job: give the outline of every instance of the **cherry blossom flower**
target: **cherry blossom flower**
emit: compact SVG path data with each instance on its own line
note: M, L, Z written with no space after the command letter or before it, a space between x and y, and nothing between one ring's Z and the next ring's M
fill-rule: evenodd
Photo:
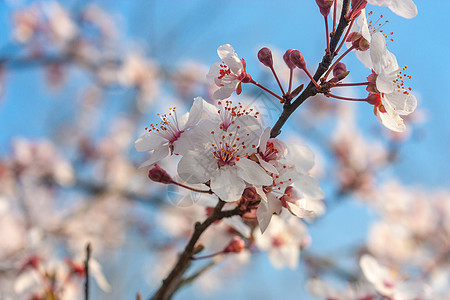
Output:
M191 147L178 164L178 173L181 178L188 183L204 183L210 181L211 190L221 199L228 202L239 200L245 188L247 183L259 186L272 184L272 179L260 165L247 157L255 152L261 131L261 127L256 114L252 116L248 110L241 110L238 106L232 107L229 101L217 111L220 118L202 120L190 135Z
M410 114L414 111L417 105L417 100L408 90L403 87L403 76L399 67L395 56L387 50L385 37L382 33L378 32L372 35L370 51L373 67L373 73L368 77L368 81L373 83L367 87L370 92L374 93L368 97L368 102L375 105L374 112L380 122L388 128L397 132L403 132L406 128L401 116Z
M366 278L375 288L378 293L393 300L420 299L429 299L430 289L428 286L420 282L406 281L406 279L394 270L380 264L373 256L366 254L361 257L360 262L360 266Z
M186 135L186 131L194 127L201 119L205 106L210 105L204 101L201 97L196 97L190 111L178 119L176 112L176 107L171 108L169 114L160 115L161 121L158 125L151 124L151 128L147 128L148 132L135 141L135 146L137 151L142 152L152 151L152 155L150 159L143 163L140 167L144 167L156 163L171 154L181 154L185 152L183 141Z
M222 62L215 62L210 68L207 78L220 88L214 92L213 97L217 99L228 99L235 90L237 94L241 94L241 82L249 81L250 77L245 70L246 65L244 60L239 58L231 45L226 44L219 47L217 51L219 56L222 60Z
M279 216L274 216L264 235L256 230L254 234L256 246L260 249L268 252L271 263L277 268L281 268L287 266L294 270L297 266L299 261L300 250L306 246L309 242L309 238L305 225L295 217L291 217L285 220Z
M314 212L306 208L307 199L319 199L323 198L323 191L321 190L317 180L307 174L314 164L314 154L306 147L301 146L288 148L282 141L273 138L269 139L270 128L266 128L261 137L259 145L258 152L253 156L267 172L272 178L272 184L257 189L258 193L261 197L261 201L256 212L261 232L264 232L271 220L273 214L280 214L282 207L287 208L291 213L299 217L314 217ZM293 183L297 185L297 188L292 187Z
M373 5L382 6L387 6L391 11L400 16L406 18L412 18L416 16L418 12L416 6L412 0L367 0L368 3Z

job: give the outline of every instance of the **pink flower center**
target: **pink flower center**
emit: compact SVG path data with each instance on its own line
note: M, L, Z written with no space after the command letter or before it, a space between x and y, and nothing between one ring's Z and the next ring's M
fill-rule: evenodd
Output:
M231 100L227 100L223 102L222 101L218 101L219 108L218 113L222 121L220 129L227 131L228 127L235 122L236 118L245 115L251 115L257 118L259 113L252 108L248 109L243 108L242 103L237 103L239 104L234 107Z
M277 248L282 246L284 244L284 240L280 236L276 236L272 238L272 245Z
M278 149L276 149L273 143L274 142L267 142L266 150L264 153L260 153L261 157L266 161L276 160L277 158L277 154L279 153Z
M152 132L168 140L172 144L178 139L183 132L179 127L176 112L176 107L172 107L174 108L169 108L170 112L167 114L162 114L158 113L158 116L160 116L161 120L159 124L151 124L150 127L146 127L145 130Z

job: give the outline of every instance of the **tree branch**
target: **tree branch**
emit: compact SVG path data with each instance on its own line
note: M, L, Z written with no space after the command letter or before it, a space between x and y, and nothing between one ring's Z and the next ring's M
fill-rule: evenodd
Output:
M207 228L215 222L219 220L237 215L242 215L245 211L239 206L232 210L222 211L222 209L226 202L220 200L210 215L203 223L197 222L194 227L194 231L189 241L184 250L180 255L176 264L163 282L161 286L151 299L154 300L163 300L170 299L181 285L182 280L182 276L189 267L191 263L191 258L194 253L196 243Z
M339 24L336 30L332 35L330 46L330 53L324 55L322 60L319 65L313 77L316 82L318 82L321 76L327 71L331 64L334 58L337 54L335 51L341 37L346 27L348 26L349 22L346 18L347 13L349 8L349 0L344 0L340 19ZM319 93L323 93L327 90L317 90L317 89L311 80L310 82L303 92L291 103L290 101L286 101L283 107L283 111L276 123L273 127L271 131L270 137L274 138L280 134L282 126L284 125L290 116L306 99Z

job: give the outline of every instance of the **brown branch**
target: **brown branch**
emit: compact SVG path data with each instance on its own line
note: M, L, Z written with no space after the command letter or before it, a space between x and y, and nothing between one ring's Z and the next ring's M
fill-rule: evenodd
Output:
M85 276L85 290L84 288L85 296L85 300L89 300L89 263L91 252L91 246L89 242L86 247L86 258L84 262Z
M313 77L316 82L319 81L320 77L327 71L331 64L334 58L337 54L335 50L343 33L345 29L349 23L345 16L347 14L349 7L349 0L344 0L343 3L341 15L338 27L337 27L336 31L331 34L330 49L330 54L326 53L323 58L318 67ZM310 82L304 91L291 103L290 101L286 101L283 107L283 111L276 123L273 127L271 131L271 139L277 136L281 133L281 129L288 119L293 112L308 98L317 94L326 92L326 89L321 90L317 90L317 89L311 80Z
M191 263L191 258L194 253L195 247L197 242L205 230L216 221L226 218L238 215L242 215L245 211L239 206L232 210L222 211L222 209L226 202L220 200L210 215L203 223L197 222L194 227L194 231L189 241L184 250L180 255L176 264L163 282L161 286L151 299L154 300L163 300L170 299L180 286L181 288L182 276L189 267Z

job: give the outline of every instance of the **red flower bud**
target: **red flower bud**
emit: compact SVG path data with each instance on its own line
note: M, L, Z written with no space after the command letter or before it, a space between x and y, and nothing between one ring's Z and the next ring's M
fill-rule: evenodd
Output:
M347 72L346 65L344 63L340 62L337 64L336 65L333 70L333 76L336 77L343 73Z
M306 64L303 57L302 53L298 50L294 50L290 53L289 57L291 62L296 66L301 69L306 69Z
M291 62L290 57L290 55L294 49L288 49L283 56L283 58L287 66L291 69L295 69L295 65Z
M164 184L168 184L173 182L172 178L167 174L167 172L156 164L149 170L148 175L148 176L152 181L159 182Z
M260 49L258 53L258 58L261 63L270 68L274 67L273 66L273 60L271 51L269 48L263 47L265 48Z
M240 253L244 248L245 250L245 242L240 237L236 236L232 238L232 239L228 245L224 250L223 252L225 253L229 253L231 252L236 253Z
M330 9L333 4L334 0L316 0L317 5L319 6L320 12L324 17L328 16Z

